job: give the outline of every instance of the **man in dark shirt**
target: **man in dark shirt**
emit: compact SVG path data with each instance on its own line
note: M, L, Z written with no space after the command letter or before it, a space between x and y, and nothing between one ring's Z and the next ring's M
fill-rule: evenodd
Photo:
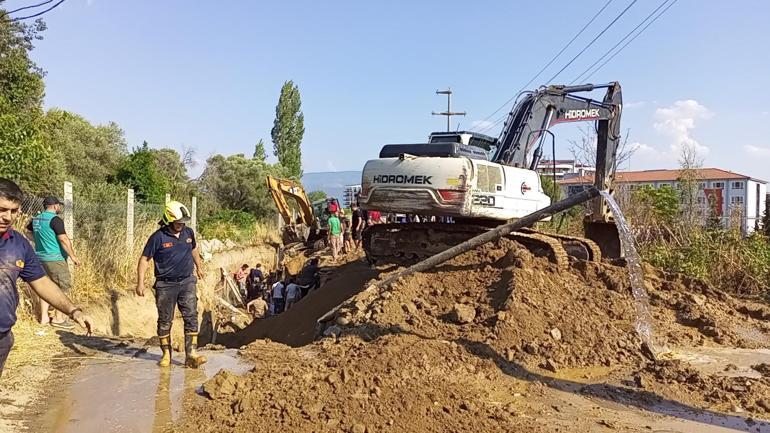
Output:
M190 218L190 214L186 207L178 202L172 201L167 204L158 230L150 236L138 264L136 294L144 297L144 277L151 259L154 261L155 281L154 285L158 318L157 331L162 351L162 357L158 364L162 367L170 366L171 360L171 345L170 336L175 307L178 306L183 318L185 335L185 347L186 357L185 364L189 367L196 368L206 362L206 358L197 354L197 343L198 327L196 274L198 279L204 279L202 264L193 230L185 225Z
M362 210L358 207L357 203L354 202L351 206L352 215L351 220L351 230L354 249L357 250L361 248L361 233L363 229L365 224L365 219Z
M253 269L251 270L247 279L247 300L250 301L257 298L261 296L261 291L264 280L264 275L261 269L261 263L257 263Z
M60 289L47 277L30 243L12 227L18 217L23 195L19 187L11 180L0 178L0 375L14 341L11 329L16 321L16 311L19 301L16 279L21 278L42 299L58 310L64 312L73 320L90 332L92 321L64 295Z

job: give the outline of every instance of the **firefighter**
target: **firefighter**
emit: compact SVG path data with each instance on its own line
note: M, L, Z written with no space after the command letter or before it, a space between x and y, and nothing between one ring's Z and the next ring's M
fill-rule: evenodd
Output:
M204 277L201 259L198 250L194 231L185 225L190 219L190 213L184 205L173 200L166 204L160 224L160 228L149 237L138 264L136 294L144 297L145 287L144 278L151 258L154 262L155 285L153 285L158 313L157 331L163 356L158 364L163 368L171 364L171 328L176 305L183 316L185 338L186 366L196 368L206 362L205 357L197 354L198 319L197 308L197 293L196 282Z

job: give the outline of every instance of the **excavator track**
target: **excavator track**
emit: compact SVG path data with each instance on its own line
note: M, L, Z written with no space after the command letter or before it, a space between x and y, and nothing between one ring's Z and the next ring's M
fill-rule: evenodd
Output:
M468 224L423 223L410 223L408 224L380 224L369 227L362 232L362 243L370 263L384 263L413 264L491 229L485 226ZM509 234L508 237L525 245L533 254L546 257L560 269L567 269L570 256L583 260L601 261L601 253L597 245L590 240L572 236L547 234L529 228Z

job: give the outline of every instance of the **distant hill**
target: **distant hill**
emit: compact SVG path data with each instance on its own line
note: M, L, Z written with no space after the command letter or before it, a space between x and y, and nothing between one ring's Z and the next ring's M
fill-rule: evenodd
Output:
M361 181L361 171L339 171L337 172L326 172L304 173L301 180L305 190L309 193L313 191L324 191L329 196L341 199L345 185L358 185Z

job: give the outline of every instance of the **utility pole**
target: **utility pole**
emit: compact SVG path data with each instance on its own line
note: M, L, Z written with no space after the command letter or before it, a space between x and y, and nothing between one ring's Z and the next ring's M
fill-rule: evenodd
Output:
M451 117L460 115L465 116L467 112L451 112L451 98L452 92L450 87L445 90L438 90L434 93L438 94L442 94L447 95L447 110L444 112L432 112L432 115L441 115L447 117L447 132L451 132Z

